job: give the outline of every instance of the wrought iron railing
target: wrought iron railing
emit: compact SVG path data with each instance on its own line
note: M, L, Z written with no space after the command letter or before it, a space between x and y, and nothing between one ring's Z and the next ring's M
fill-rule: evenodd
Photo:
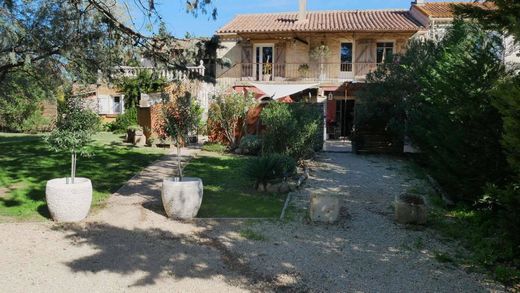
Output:
M217 79L223 80L248 81L334 81L357 80L361 80L365 79L366 75L377 68L378 64L366 62L364 63L315 63L311 64L291 63L239 63L227 68L225 67L217 69Z

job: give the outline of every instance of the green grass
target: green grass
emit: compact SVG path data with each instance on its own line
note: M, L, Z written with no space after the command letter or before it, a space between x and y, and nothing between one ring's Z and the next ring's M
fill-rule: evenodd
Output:
M43 141L41 135L0 134L0 216L20 220L42 220L49 217L48 211L45 203L45 189L46 181L55 178L69 176L70 168L70 155L65 153L58 153L51 151ZM101 205L106 198L140 170L159 158L164 154L163 150L148 148L136 148L122 144L119 136L109 133L101 133L95 136L95 142L91 149L91 157L78 157L77 168L77 176L91 178L94 190L93 208Z
M239 234L240 236L245 238L249 240L258 241L265 241L266 239L267 238L263 235L251 229L244 229L239 232Z
M225 152L227 148L226 146L219 143L207 143L202 146L202 150L209 152L222 153L224 153Z
M233 218L275 218L279 217L284 204L285 196L279 195L273 195L257 192L253 187L253 182L244 175L246 163L250 158L239 156L203 152L200 156L189 163L185 170L185 176L196 177L202 178L204 186L204 195L202 205L197 217L206 218L216 217Z

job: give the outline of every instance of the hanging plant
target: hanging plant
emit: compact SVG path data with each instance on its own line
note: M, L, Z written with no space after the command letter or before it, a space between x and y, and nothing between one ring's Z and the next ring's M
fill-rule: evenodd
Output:
M327 45L323 44L320 45L312 49L310 53L310 57L315 60L321 60L324 58L328 57L330 54L330 49Z

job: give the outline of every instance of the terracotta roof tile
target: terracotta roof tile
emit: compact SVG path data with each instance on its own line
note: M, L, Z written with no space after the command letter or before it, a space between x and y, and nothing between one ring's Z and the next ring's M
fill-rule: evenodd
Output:
M415 5L416 9L417 8L425 14L434 18L452 18L454 15L453 10L453 6L456 5L462 4L466 5L479 6L485 9L494 9L495 5L490 2L477 3L471 2L429 2L422 5Z
M330 32L365 31L416 31L422 29L421 25L405 10L385 10L347 11L321 11L307 12L307 17L305 21L298 21L298 12L280 13L238 15L233 20L217 31L217 34L236 33L263 33L286 32L321 32L325 31Z

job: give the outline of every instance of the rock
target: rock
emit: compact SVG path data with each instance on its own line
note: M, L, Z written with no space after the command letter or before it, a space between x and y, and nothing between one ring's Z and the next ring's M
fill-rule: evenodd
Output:
M395 203L395 218L396 222L403 224L417 224L422 225L426 223L427 219L427 210L423 196L416 195L406 194L407 193L396 196Z
M287 193L291 191L291 190L288 183L286 182L284 182L280 184L279 191L281 193Z
M266 188L265 188L264 184L258 184L257 191L260 192L265 192Z
M290 191L296 191L298 188L298 182L294 181L290 181L289 183L288 181L288 184Z
M280 189L281 183L278 183L274 184L268 183L266 186L266 192L273 193L278 193Z
M239 155L243 153L243 150L240 148L238 148L234 150L235 155L236 154L240 154Z
M145 146L146 144L146 136L142 135L137 135L137 133L134 137L133 144L137 146Z
M339 218L341 206L341 199L338 195L322 194L317 193L315 194L311 194L310 207L310 217L313 222L317 222L332 223L336 222Z

